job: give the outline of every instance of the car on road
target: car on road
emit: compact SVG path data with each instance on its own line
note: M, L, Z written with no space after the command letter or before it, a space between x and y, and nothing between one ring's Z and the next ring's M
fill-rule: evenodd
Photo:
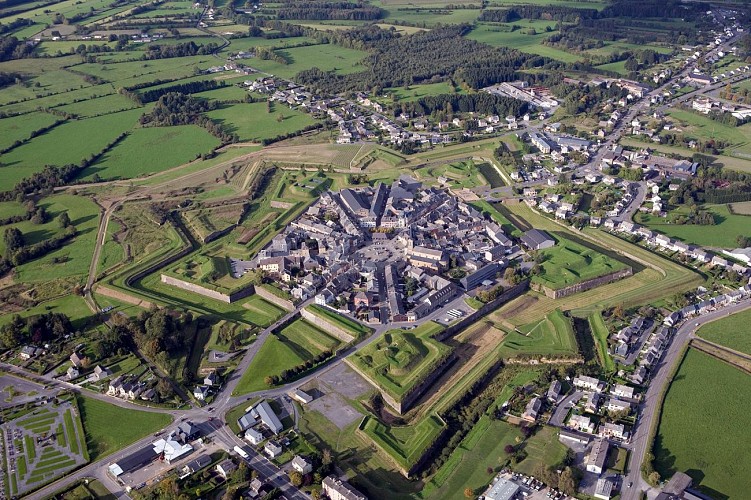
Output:
M626 487L629 488L631 488L633 483L631 482L629 482Z

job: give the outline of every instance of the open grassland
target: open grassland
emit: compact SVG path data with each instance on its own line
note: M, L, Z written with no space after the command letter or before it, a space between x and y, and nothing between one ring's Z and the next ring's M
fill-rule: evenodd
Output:
M366 52L329 44L280 49L275 51L288 61L286 65L275 61L257 59L253 61L253 67L265 72L284 78L293 78L298 72L315 67L325 71L334 71L339 74L344 74L356 72L362 70L358 63L367 56Z
M225 127L228 132L237 134L241 141L258 141L296 132L317 122L308 114L297 111L280 104L272 105L272 112L268 112L266 102L256 103L225 105L220 109L209 112L208 116L214 121Z
M9 147L17 141L22 141L28 139L33 132L52 125L58 118L51 114L43 112L36 112L18 116L4 118L0 119L0 150Z
M118 407L92 398L82 396L77 398L86 437L86 442L92 461L115 452L137 440L163 428L171 422L172 418L166 414L148 412L130 409L125 411Z
M419 5L415 8L395 7L385 6L386 16L382 21L386 23L393 23L400 24L396 21L405 22L420 27L433 27L439 24L449 24L472 23L479 17L481 11L478 9L459 9L453 10L435 9L423 5Z
M108 152L94 164L83 170L79 177L89 180L95 175L105 179L118 178L125 179L165 170L188 162L218 146L220 141L205 130L195 125L183 126L139 128L130 132L127 137Z
M515 331L510 331L503 341L503 348L501 352L504 357L514 357L520 355L527 355L572 356L577 354L577 346L571 322L561 311L556 310L541 320L521 326Z
M45 314L53 312L66 314L71 320L74 326L82 326L85 322L92 314L82 297L72 294L68 294L61 297L43 302L33 307L27 308L21 311L10 313L0 315L0 326L9 323L14 315L17 314L24 318Z
M528 457L512 468L518 472L529 475L535 475L539 470L541 465L545 467L553 466L562 463L566 455L568 448L558 440L558 428L547 426L543 426L531 437L524 442L523 449L528 455Z
M55 109L84 118L92 117L131 109L139 107L136 103L124 96L119 94L113 94L98 97L56 107Z
M751 310L747 309L727 317L722 318L704 325L697 332L699 336L707 340L746 354L751 355L751 333L749 330L749 324L751 324Z
M737 247L736 238L740 235L751 235L751 216L734 214L730 212L727 205L705 205L700 208L710 212L714 215L715 225L677 224L671 224L666 219L642 213L637 221L651 229L688 243L706 247L716 247L732 249ZM683 206L670 212L668 216L689 214L688 207Z
M449 186L459 189L475 187L488 184L485 178L482 174L481 170L472 160L462 162L450 163L433 167L424 167L415 171L419 180L432 180L437 183L438 177L445 177Z
M745 498L748 490L748 472L751 468L751 456L747 451L746 445L751 439L751 416L745 407L751 396L751 381L747 374L704 353L689 348L670 386L664 401L656 439L654 444L655 468L663 478L668 478L676 471L685 472L693 478L695 487L713 498Z
M83 120L76 120L65 123L4 155L2 159L0 190L10 190L19 181L43 169L45 165L54 165L79 164L82 160L100 152L119 135L133 127L142 113L141 109L136 109Z
M525 52L552 58L564 62L577 62L583 57L556 48L543 45L543 41L550 36L557 33L555 21L522 19L510 24L489 24L479 23L466 37L496 47L513 47ZM519 25L518 29L511 28Z
M721 140L733 145L733 150L745 153L751 153L751 124L743 125L739 127L735 127L717 122L708 117L695 112L683 110L672 110L667 114L680 123L686 135L707 140L714 139Z
M267 338L241 379L233 394L240 395L269 388L264 379L268 376L278 376L283 372L312 359L325 350L333 350L339 345L339 341L302 319L298 319L284 328L276 335L271 335Z
M564 234L558 232L553 235L557 241L554 247L538 251L543 260L540 265L541 273L532 277L532 282L553 289L559 289L594 278L606 275L623 269L627 266L621 262L566 238Z
M137 61L117 62L106 64L86 63L75 66L75 70L101 79L108 82L116 82L120 85L127 86L135 83L169 79L185 78L193 75L195 66L206 68L213 63L211 56L201 55L146 61Z
M27 212L26 207L20 203L15 201L4 201L0 203L0 219L4 219L12 217L21 216L25 215Z
M381 388L393 396L399 398L427 375L451 353L451 347L432 338L433 334L441 331L442 327L436 323L428 322L411 331L399 330L392 330L386 333L376 342L369 345L348 359L348 361L379 384Z
M617 73L621 75L626 75L630 72L625 69L625 60L623 61L618 61L595 66L599 69L606 71L611 71Z
M13 226L23 233L26 244L34 244L63 233L56 219L62 212L67 212L72 224L77 228L77 235L62 247L34 260L24 263L16 268L17 280L21 282L38 282L62 277L82 275L87 272L95 242L99 211L98 207L87 198L65 194L50 196L40 201L39 206L44 207L48 215L48 222L39 225L26 221L4 226L3 230ZM5 242L0 240L0 252L5 252Z
M424 97L439 95L443 94L464 93L463 89L451 86L448 82L440 82L437 83L413 85L408 87L398 87L388 88L384 90L384 94L388 95L392 95L399 101L409 102L417 100Z
M490 0L489 5L495 7L506 7L515 5L526 4L548 6L548 5L569 7L578 9L585 8L601 10L607 5L607 2L600 0L588 0L584 1L570 0Z

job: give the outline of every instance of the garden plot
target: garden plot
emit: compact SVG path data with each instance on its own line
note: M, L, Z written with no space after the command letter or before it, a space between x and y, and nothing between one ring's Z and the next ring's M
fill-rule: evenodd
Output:
M75 468L88 462L85 439L81 431L82 427L76 406L69 402L58 405L50 404L36 409L1 426L5 451L7 471L10 483L9 488L11 495L19 495L43 485Z

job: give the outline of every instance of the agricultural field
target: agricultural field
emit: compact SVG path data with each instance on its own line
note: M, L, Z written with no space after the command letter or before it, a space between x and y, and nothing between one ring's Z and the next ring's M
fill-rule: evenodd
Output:
M540 265L540 274L532 276L532 282L556 290L597 277L602 276L624 269L626 265L619 261L595 250L584 246L569 239L560 233L552 235L557 240L554 247L538 251L542 261Z
M266 339L238 384L233 394L240 395L269 388L264 378L270 376L279 376L284 371L311 360L316 356L327 350L333 350L339 345L339 341L302 319L298 319L288 325L276 335L272 334Z
M731 213L727 205L703 205L700 209L710 211L714 215L715 225L678 224L670 223L672 217L687 215L689 211L688 207L682 206L669 212L667 219L641 213L637 221L651 229L680 240L686 243L698 245L703 247L732 249L737 247L736 238L740 235L749 235L751 231L751 216Z
M751 467L751 456L746 451L745 443L751 440L751 418L745 406L751 397L749 375L717 359L690 348L681 363L665 397L653 452L655 456L654 465L662 478L670 478L675 471L685 472L693 478L695 487L701 492L714 498L743 498L747 494L748 480L747 472Z
M163 428L171 422L171 417L166 414L131 409L125 413L119 407L94 399L83 396L78 396L77 400L85 434L87 449L93 461L113 453L137 440ZM113 426L113 422L117 421L118 425Z
M420 5L415 8L396 7L384 6L386 11L386 16L382 21L385 23L392 23L401 24L403 23L412 24L418 27L429 28L433 27L439 24L451 24L472 23L477 20L481 11L478 9L464 9L448 10L431 8L429 5ZM431 2L435 5L435 1ZM445 5L444 1L441 5Z
M362 70L358 63L367 56L367 52L327 44L281 49L276 49L277 53L287 60L287 65L274 61L257 59L253 61L253 67L265 72L284 78L293 78L299 71L316 67L324 71L334 71L339 74L353 73Z
M431 322L424 324L413 330L392 330L387 332L376 342L372 343L349 358L348 361L373 380L384 390L396 398L400 398L433 370L437 364L451 354L451 347L433 339L432 335L441 331L441 326Z
M203 153L207 153L220 144L219 140L200 127L193 125L182 126L139 128L132 130L126 138L105 154L94 164L83 170L79 177L87 181L96 176L103 179L126 179L158 172L184 164L197 158Z
M490 24L478 23L474 29L467 35L468 38L494 46L503 47L513 47L525 52L552 58L564 62L575 62L581 60L582 56L570 53L557 48L545 46L541 43L550 36L557 33L555 21L521 19L512 24ZM513 27L518 25L518 29Z
M87 119L67 122L4 155L2 159L2 167L3 175L0 181L0 190L4 191L9 190L21 180L43 169L45 165L55 165L78 164L83 159L99 153L122 133L132 129L142 113L141 109L136 109ZM79 140L86 136L86 141Z
M538 355L554 357L561 356L574 356L578 354L578 349L570 319L565 316L560 310L556 310L542 319L519 327L516 331L509 332L504 340L501 352L504 357L513 357L521 355Z
M751 335L749 335L748 325L751 324L751 310L747 309L727 317L722 318L704 325L698 330L697 334L701 337L709 341L746 354L751 355Z
M281 104L273 104L268 112L266 102L256 103L226 105L220 109L206 113L212 120L224 126L228 132L237 134L241 141L257 142L296 132L317 122L308 114L293 110Z
M739 127L735 127L717 122L705 116L695 112L684 110L669 110L668 115L678 122L683 130L685 135L706 140L716 139L725 141L733 145L732 150L743 153L751 153L751 124L746 124Z
M29 138L31 133L54 124L59 118L51 114L42 112L35 112L22 115L0 119L0 150L10 147L17 141L23 141Z

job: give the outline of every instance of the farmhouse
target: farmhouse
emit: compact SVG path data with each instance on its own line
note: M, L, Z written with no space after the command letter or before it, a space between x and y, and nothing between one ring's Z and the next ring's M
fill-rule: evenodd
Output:
M529 250L537 250L549 248L555 245L555 241L544 231L536 229L532 229L524 233L521 237L521 241Z

